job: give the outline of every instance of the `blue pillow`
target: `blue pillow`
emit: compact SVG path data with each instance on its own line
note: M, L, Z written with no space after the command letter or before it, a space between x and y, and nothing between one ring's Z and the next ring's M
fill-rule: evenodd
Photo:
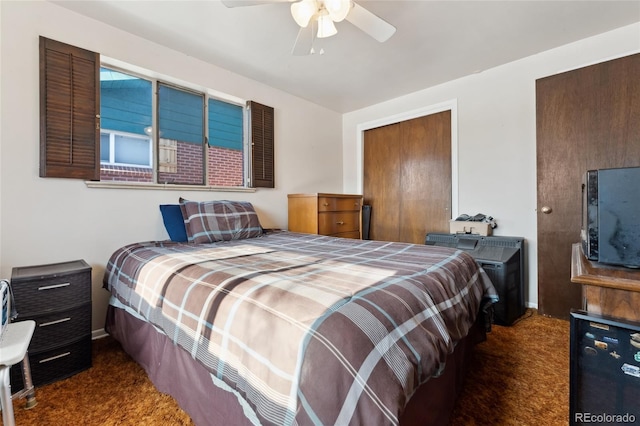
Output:
M187 242L188 240L183 217L180 205L176 204L177 205L159 205L163 219L164 225L172 242Z

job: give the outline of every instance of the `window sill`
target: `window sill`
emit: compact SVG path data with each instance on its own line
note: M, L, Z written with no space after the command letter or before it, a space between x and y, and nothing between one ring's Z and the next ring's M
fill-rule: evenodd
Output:
M251 193L256 192L256 188L236 187L225 187L215 186L193 185L167 184L142 183L124 182L113 182L85 181L86 187L91 188L116 189L132 189L155 190L195 191L224 192L242 192Z

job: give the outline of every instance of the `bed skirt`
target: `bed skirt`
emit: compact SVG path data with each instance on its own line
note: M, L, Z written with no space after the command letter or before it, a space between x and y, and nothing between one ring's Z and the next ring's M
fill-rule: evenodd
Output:
M105 330L122 345L124 351L143 367L152 382L159 391L173 396L180 406L192 419L196 425L253 425L257 419L251 419L252 415L251 410L243 406L241 399L230 389L226 390L216 385L209 371L184 350L175 344L166 336L156 330L154 326L129 314L122 309L109 305L106 319ZM400 425L424 425L443 426L447 425L457 397L462 389L473 346L486 338L486 334L483 315L479 315L477 320L467 337L458 343L454 352L448 356L445 370L441 376L432 379L423 384L411 398L400 419Z

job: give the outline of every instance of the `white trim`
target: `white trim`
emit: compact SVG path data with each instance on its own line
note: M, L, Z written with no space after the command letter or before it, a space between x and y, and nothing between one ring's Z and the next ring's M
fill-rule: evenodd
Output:
M451 183L452 187L451 202L451 217L452 219L458 216L459 203L458 160L458 131L457 98L444 102L413 110L400 113L374 120L358 124L356 127L356 148L358 152L356 159L356 165L358 172L360 194L363 193L364 175L363 164L364 148L363 144L364 138L364 131L383 126L393 124L400 122L449 110L451 111Z
M243 109L243 165L245 172L245 187L251 188L253 184L252 177L253 179L253 171L252 167L253 151L251 129L250 123L251 119L251 113L248 102L247 104ZM274 175L275 173L275 166L274 168Z
M252 193L256 192L256 188L240 187L230 187L203 185L169 184L141 182L109 181L85 181L86 186L89 188L116 189L132 189L155 190L168 190L191 191L236 192L241 192Z
M109 336L105 329L103 328L104 329L92 330L91 334L92 334L91 340L95 340L107 337Z

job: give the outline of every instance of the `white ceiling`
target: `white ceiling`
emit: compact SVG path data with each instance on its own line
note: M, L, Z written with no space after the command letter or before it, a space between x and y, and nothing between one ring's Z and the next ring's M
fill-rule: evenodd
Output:
M323 40L324 55L292 56L291 50L298 32L287 3L227 8L219 0L197 1L147 1L126 0L52 1L59 5L157 43L182 52L342 113L351 111L503 64L581 39L640 21L640 1L408 1L392 0L382 1L360 0L356 2L395 26L398 31L386 43L379 43L346 21L337 24L338 35Z

